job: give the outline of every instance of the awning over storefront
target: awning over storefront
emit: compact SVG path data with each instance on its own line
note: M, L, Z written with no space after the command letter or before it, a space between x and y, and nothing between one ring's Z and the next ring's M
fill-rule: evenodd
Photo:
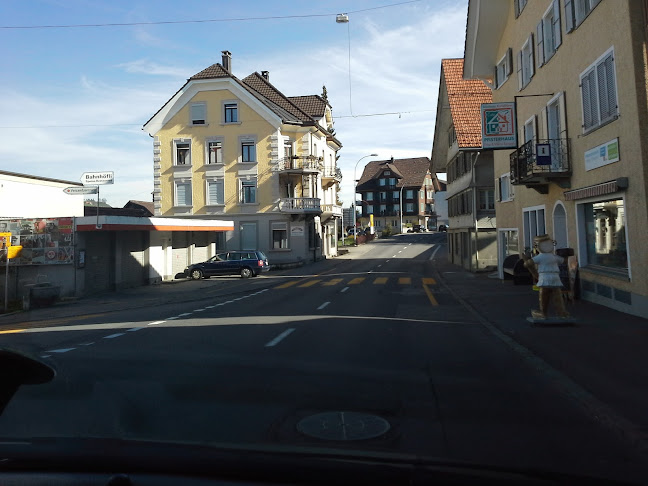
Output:
M565 200L576 200L606 195L627 189L628 185L628 178L622 177L615 180L569 191L564 192Z
M230 231L234 229L234 223L230 220L196 219L192 218L135 217L117 216L101 216L92 216L75 218L75 223L76 231L192 231L196 232L201 231Z

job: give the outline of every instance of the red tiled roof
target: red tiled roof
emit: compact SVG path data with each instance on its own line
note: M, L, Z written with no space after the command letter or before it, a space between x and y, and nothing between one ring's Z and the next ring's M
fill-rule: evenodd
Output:
M459 148L481 147L481 130L480 107L481 103L492 103L492 91L482 80L463 80L463 59L442 59L442 76L445 81L449 102L451 114L457 137Z

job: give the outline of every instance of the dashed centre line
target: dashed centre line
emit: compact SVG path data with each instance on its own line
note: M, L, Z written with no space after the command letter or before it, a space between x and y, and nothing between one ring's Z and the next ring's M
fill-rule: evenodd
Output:
M74 347L70 348L64 348L52 350L45 351L48 353L58 353L60 354L68 352L73 350L77 348Z
M341 289L340 293L343 293L349 290L349 287L343 287L345 288Z
M324 303L317 308L317 310L322 310L330 304L330 302L326 302Z
M293 332L295 331L295 328L290 328L280 334L272 340L265 344L265 347L273 347L275 346Z
M104 336L103 339L113 339L121 336L125 334L123 333L116 333L106 336Z

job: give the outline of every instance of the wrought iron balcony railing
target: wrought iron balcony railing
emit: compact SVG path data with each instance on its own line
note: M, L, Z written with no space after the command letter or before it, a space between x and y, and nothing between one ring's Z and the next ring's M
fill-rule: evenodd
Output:
M535 142L533 140L529 141L510 154L511 184L545 184L553 180L569 178L571 174L570 151L570 138L562 139L546 139Z

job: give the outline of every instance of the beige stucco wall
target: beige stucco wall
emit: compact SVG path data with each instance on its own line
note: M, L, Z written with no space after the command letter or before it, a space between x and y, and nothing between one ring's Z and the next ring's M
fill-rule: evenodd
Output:
M644 296L648 296L648 259L645 255L644 243L648 218L646 206L646 177L644 167L646 144L646 79L645 47L643 40L640 2L603 0L572 33L565 33L564 2L560 2L562 31L562 44L552 58L542 67L535 67L535 74L528 85L519 93L517 75L517 53L550 5L550 0L537 0L528 3L519 18L515 18L512 1L507 24L495 57L501 59L509 47L513 49L514 69L507 82L499 89L493 91L493 102L513 101L514 96L564 93L566 109L567 135L571 142L571 161L573 174L570 180L572 190L624 177L630 180L629 188L610 197L625 196L629 256L632 279L625 279L590 273L584 268L581 273L583 277ZM613 46L614 52L619 112L619 118L587 134L582 131L582 108L580 88L580 74ZM497 204L497 223L500 228L520 228L520 246L523 241L522 210L526 207L545 205L545 227L551 234L553 226L552 212L557 201L563 201L566 209L569 245L577 250L576 201L564 201L564 189L552 182L548 194L544 195L523 186L515 186L515 200ZM620 161L589 171L585 169L584 152L619 137ZM518 98L518 119L519 128L533 115L538 115L538 123L543 126L541 112L552 96ZM495 177L509 172L511 150L495 151ZM539 127L539 138L547 137L545 127Z
M222 102L226 100L236 100L235 94L228 90L217 91L203 91L197 94L175 114L157 134L161 144L161 185L172 190L162 190L162 215L173 214L174 147L173 140L180 138L191 139L191 161L193 214L201 214L205 213L206 191L205 155L206 139L210 137L224 137L223 148L223 158L225 174L225 212L236 212L241 210L238 201L238 171L257 167L258 177L257 199L260 205L254 207L254 211L265 212L271 210L272 194L270 164L270 137L278 131L254 110L238 99L239 124L221 124ZM240 156L239 136L254 136L257 140L256 148L257 164L245 163L237 163ZM206 126L190 126L190 105L195 102L205 102L207 106L207 114L208 122Z

